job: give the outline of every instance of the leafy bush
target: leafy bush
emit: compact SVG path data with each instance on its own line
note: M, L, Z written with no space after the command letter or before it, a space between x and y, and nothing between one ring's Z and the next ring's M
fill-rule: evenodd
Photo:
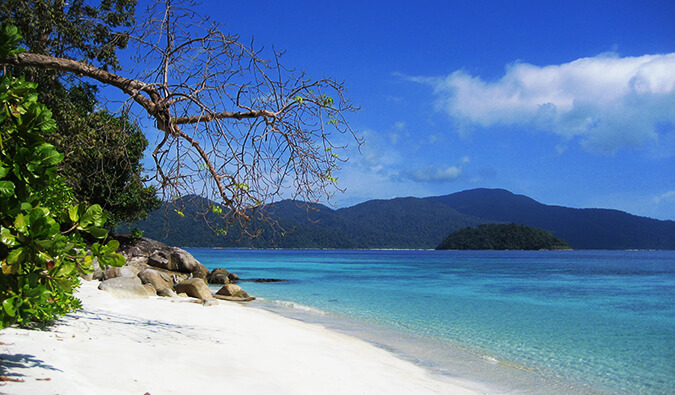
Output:
M98 258L99 265L122 266L125 258L116 253L119 243L113 240L104 245L97 243L92 245L90 255L83 237L88 234L97 239L106 239L108 235L103 226L106 220L100 205L87 207L83 205L66 207L63 202L69 203L71 194L57 175L56 166L65 156L43 140L43 134L54 131L56 124L51 117L51 112L39 102L34 83L4 73L0 78L0 257L2 270L0 276L0 328L13 324L26 325L37 322L47 322L82 306L72 293L79 285L79 275L93 270L93 258ZM0 58L13 56L23 51L17 46L21 38L14 26L3 26L0 30Z

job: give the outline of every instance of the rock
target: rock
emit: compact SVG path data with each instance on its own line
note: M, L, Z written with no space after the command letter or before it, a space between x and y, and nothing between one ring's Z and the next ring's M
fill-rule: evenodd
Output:
M214 298L221 300L231 301L236 302L248 302L252 301L256 299L255 297L250 296L246 298L240 297L227 296L219 295L214 295Z
M230 273L226 269L220 268L216 268L209 274L208 279L208 284L227 284L231 282L229 277Z
M173 270L185 273L192 273L193 277L200 278L205 280L209 274L209 270L186 251L176 247L172 247L169 259L170 270Z
M228 276L230 282L235 282L240 280L240 279L237 274L233 273L229 273Z
M156 251L151 255L149 256L147 261L148 265L159 268L170 270L176 270L173 268L171 268L169 257L170 255L168 251Z
M226 284L215 294L218 295L232 297L244 298L248 298L251 296L245 292L241 287L235 284Z
M152 269L144 269L138 276L143 284L151 284L158 291L168 288L173 288L173 282L171 278L168 274Z
M157 294L156 290L152 284L148 283L144 284L143 285L147 292L149 296L157 296Z
M114 237L119 241L121 246L120 251L128 260L128 266L136 267L139 272L148 266L169 271L187 274L191 274L193 277L206 279L210 271L185 250L175 247L171 247L155 240L144 238L135 238L128 234L119 234Z
M116 277L104 281L100 283L98 288L114 295L119 298L148 298L148 293L145 287L141 283L140 279L137 277Z
M136 277L138 273L134 270L127 266L123 266L121 267L109 267L102 272L102 280L107 280L112 278L123 277Z
M129 234L119 234L114 236L120 243L121 247L120 249L125 257L129 258L136 257L143 257L147 258L154 254L154 252L168 248L165 244L154 240L143 237L139 239L131 237Z
M194 278L185 280L175 285L174 289L178 293L185 293L189 296L201 299L208 299L213 297L213 296L208 286L204 280L200 278Z
M179 295L171 288L166 288L157 292L158 297L159 296L166 297L179 297Z

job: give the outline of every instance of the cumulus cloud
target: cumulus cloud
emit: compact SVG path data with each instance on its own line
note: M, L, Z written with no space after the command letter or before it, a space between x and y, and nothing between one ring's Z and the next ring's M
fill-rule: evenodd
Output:
M620 57L615 54L604 54L559 65L538 66L517 62L507 67L504 76L495 81L485 81L462 70L456 71L444 78L410 78L415 81L431 84L438 97L437 107L454 118L462 125L487 127L498 124L521 125L553 132L568 139L579 138L582 145L591 150L612 153L624 147L636 147L666 139L656 125L675 125L675 53L659 55L646 55L638 57ZM674 146L668 150L673 154Z
M458 179L462 174L462 168L455 166L444 167L430 166L401 172L400 177L414 181L421 182L449 182Z

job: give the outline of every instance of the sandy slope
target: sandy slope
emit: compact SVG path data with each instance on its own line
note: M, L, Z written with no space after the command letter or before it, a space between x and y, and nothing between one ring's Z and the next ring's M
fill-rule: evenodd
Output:
M85 282L79 292L85 308L61 320L48 331L33 331L11 328L0 331L0 375L23 380L23 382L5 382L0 388L0 393L19 394L206 394L210 393L267 394L443 394L472 393L468 384L430 376L422 369L366 342L313 325L285 318L269 312L229 302L207 307L180 299L159 298L123 300L96 289L97 282Z

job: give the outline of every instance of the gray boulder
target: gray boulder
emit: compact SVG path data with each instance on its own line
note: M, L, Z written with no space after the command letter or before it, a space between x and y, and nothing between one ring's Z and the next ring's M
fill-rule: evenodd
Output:
M110 293L119 298L148 298L148 292L138 277L116 277L104 281L99 284L99 289Z
M216 292L216 295L241 298L245 299L250 298L250 295L244 291L241 287L235 284L225 284L220 290Z
M169 262L170 270L173 270L185 273L192 273L193 276L197 278L206 279L209 274L209 270L186 251L176 247L172 247Z
M177 270L171 267L170 262L170 252L167 250L159 250L153 252L148 258L147 264L151 266L168 270Z
M191 279L185 280L179 283L174 286L175 291L179 294L184 293L192 297L202 299L208 299L213 298L211 291L206 283L203 279L199 278L193 278Z

